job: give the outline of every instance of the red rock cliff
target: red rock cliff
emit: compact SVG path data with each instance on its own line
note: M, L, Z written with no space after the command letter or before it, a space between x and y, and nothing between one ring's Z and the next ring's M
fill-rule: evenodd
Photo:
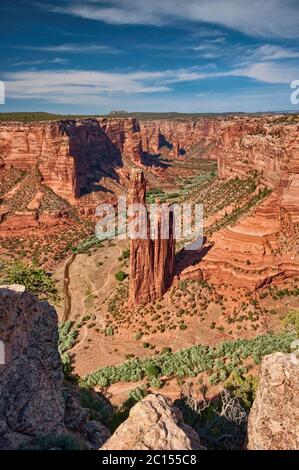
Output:
M2 169L13 167L25 170L39 169L44 184L50 187L55 193L72 203L81 195L99 189L103 177L108 177L118 181L117 169L123 166L122 156L131 160L136 164L142 164L142 153L141 136L138 122L134 119L86 119L82 120L66 120L51 122L29 123L0 123L0 160Z
M140 123L142 139L142 144L144 152L155 154L160 153L161 149L165 147L170 149L170 154L176 157L182 155L195 144L202 142L202 153L210 149L210 157L214 158L211 151L210 144L214 145L218 133L218 129L221 125L221 121L217 119L202 119L197 121L189 120L185 121L168 120L146 121Z
M157 212L155 219L156 237L150 239L149 219L149 215L146 209L144 221L145 231L147 235L146 239L130 239L130 273L129 300L134 304L138 304L144 302L154 301L162 296L172 283L174 271L174 266L175 244L173 236L173 223L172 214L163 214L161 207ZM129 196L129 204L140 204L145 207L146 184L142 170L132 170L130 175ZM162 225L168 216L169 222L169 236L163 239L162 232ZM140 234L142 232L141 227L139 227Z

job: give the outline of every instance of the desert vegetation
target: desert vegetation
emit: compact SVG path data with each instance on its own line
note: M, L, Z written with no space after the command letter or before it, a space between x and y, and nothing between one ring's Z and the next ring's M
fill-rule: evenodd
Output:
M1 267L0 284L17 284L24 285L26 289L36 295L39 299L43 300L47 299L51 301L57 301L57 289L55 285L55 282L52 276L41 268L36 265L27 265L19 261L15 261L11 262L3 262Z
M109 366L87 375L81 379L81 385L88 387L100 386L104 388L114 383L124 381L137 382L144 379L173 378L195 377L199 374L204 372L208 374L209 380L212 385L226 381L232 373L246 374L254 364L259 364L262 357L276 351L288 352L295 335L289 331L275 335L270 334L247 340L226 341L215 347L210 347L198 345L182 351L166 353L149 359L143 359L133 358L118 366Z

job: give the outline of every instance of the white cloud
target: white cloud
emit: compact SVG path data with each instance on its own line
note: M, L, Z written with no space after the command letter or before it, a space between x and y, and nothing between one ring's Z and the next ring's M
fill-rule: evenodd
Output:
M278 63L266 62L260 62L258 63L254 63L242 68L233 71L228 73L228 75L240 76L254 79L260 81L268 83L286 83L288 84L299 76L299 71L298 66L287 65L283 65Z
M116 54L121 52L119 50L110 46L99 44L80 44L73 43L69 44L54 45L40 46L25 45L13 46L9 46L15 49L27 50L38 51L50 52L69 53L90 53L99 52L107 54Z
M155 71L115 72L65 70L31 71L12 72L4 75L7 93L7 97L17 99L35 99L43 102L60 103L88 103L100 97L124 94L128 95L162 93L171 91L174 84L189 82L196 82L205 79L219 78L231 76L244 77L271 84L288 83L298 78L297 70L294 66L282 67L276 62L257 62L244 67L237 68L226 71L202 71L196 68ZM219 82L219 90L221 87L221 82Z
M45 5L49 10L93 20L98 20L113 24L133 24L156 25L170 24L177 21L194 23L199 22L211 23L234 29L254 36L295 38L299 36L299 12L297 0L191 0L152 0L145 2L133 0L88 0L84 2L77 0L67 0L61 7Z
M65 64L69 61L68 60L61 58L57 57L57 58L50 59L46 59L28 60L17 60L11 63L12 66L23 66L34 67L40 65L53 64L58 65Z
M281 46L270 44L265 44L252 51L251 57L262 60L275 60L288 59L299 58L299 51L288 48L285 48Z

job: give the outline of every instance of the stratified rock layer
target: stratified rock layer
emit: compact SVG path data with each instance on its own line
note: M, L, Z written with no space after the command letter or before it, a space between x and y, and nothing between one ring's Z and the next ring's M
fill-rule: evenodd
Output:
M276 280L298 276L299 272L299 126L260 121L254 122L241 123L226 122L218 143L218 165L220 178L228 179L234 177L244 178L255 171L258 176L259 182L266 185L273 190L272 194L261 203L246 217L234 224L218 232L214 237L214 245L205 259L202 268L205 278L217 283L229 282L233 281L236 285L242 285L257 288Z
M217 159L217 156L213 156L212 150L218 138L219 131L222 125L222 121L218 119L202 119L195 121L191 119L185 121L175 120L155 120L143 121L140 123L143 151L150 154L157 154L168 148L170 156L179 157L185 154L193 145L198 144L197 152L197 156L205 156L209 151L209 158Z
M261 365L260 377L260 381L255 400L250 412L248 426L248 449L253 450L299 450L299 359L294 355L290 355L279 353L275 353L264 358Z
M150 231L150 220L148 212L146 208L146 185L143 170L131 170L130 178L128 200L130 205L135 204L142 205L145 214L142 218L138 216L139 225L138 230L138 235L136 238L131 236L130 243L130 273L129 300L134 304L153 301L160 298L164 294L171 284L173 279L174 271L175 244L173 234L173 216L172 212L163 211L163 206L159 206L154 218L155 235L153 239ZM164 235L164 226L168 225L168 233Z
M172 406L169 400L161 395L149 395L144 399L133 407L127 420L120 426L109 440L104 445L100 450L194 450L199 449L203 450L196 432L189 426L184 424L181 412L176 407Z
M139 124L135 119L85 119L81 120L64 120L52 122L27 123L0 123L0 154L2 170L13 167L26 171L36 168L39 172L45 185L49 187L58 195L72 203L80 196L101 188L100 183L102 178L106 176L118 181L117 169L123 167L122 156L132 160L136 164L142 164L142 148Z

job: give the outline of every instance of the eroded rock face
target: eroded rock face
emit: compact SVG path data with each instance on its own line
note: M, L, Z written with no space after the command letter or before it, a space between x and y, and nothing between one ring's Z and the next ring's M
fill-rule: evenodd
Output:
M222 121L217 119L202 119L195 121L189 120L184 121L172 120L141 121L140 125L142 138L143 151L152 154L156 154L163 152L163 148L168 148L170 156L177 158L181 156L195 144L201 142L199 154L202 156L209 150L209 158L217 159L217 155L213 155L212 148L217 141Z
M22 286L0 286L0 339L5 345L5 364L0 366L0 449L15 449L37 437L61 435L71 432L80 437L82 444L87 448L97 448L105 442L111 434L99 421L93 421L89 410L82 408L73 394L64 384L60 357L57 346L58 340L57 315L54 309L46 302L40 302Z
M144 302L154 301L162 296L172 283L174 272L175 243L173 235L173 213L163 212L162 206L158 208L155 218L156 236L151 239L149 217L146 207L146 183L142 170L132 170L130 176L129 191L128 198L129 204L139 204L143 206L144 210L144 217L142 221L143 227L138 227L140 237L130 240L130 273L129 300L134 304L138 304ZM162 237L163 224L169 222L169 231L167 239Z
M142 165L143 161L142 159L143 155L142 141L140 127L138 120L134 118L120 119L114 118L110 119L102 118L97 119L106 135L121 153L125 159L131 161L137 165Z
M122 155L137 164L142 164L142 151L141 136L138 122L134 119L85 119L81 120L64 120L52 122L27 123L0 123L0 147L1 169L14 167L25 171L35 168L40 172L43 183L50 188L58 195L72 203L80 196L89 191L94 191L105 174L114 180L118 180L117 169L123 167Z
M120 426L109 440L104 445L100 450L190 450L203 449L200 443L198 436L194 430L183 422L182 414L176 407L172 406L170 401L161 395L149 395L133 407L127 420Z
M57 316L55 310L47 302L38 302L34 296L26 291L23 286L1 286L0 291L0 338L5 346L5 365L0 365L0 448L12 448L26 436L61 433L65 431L64 418L65 405L63 395L63 377L60 358L57 348L58 335L57 328Z
M255 400L250 412L248 424L248 449L253 450L299 450L299 362L295 360L294 356L280 353L275 353L264 358L261 365L260 377L260 381Z

